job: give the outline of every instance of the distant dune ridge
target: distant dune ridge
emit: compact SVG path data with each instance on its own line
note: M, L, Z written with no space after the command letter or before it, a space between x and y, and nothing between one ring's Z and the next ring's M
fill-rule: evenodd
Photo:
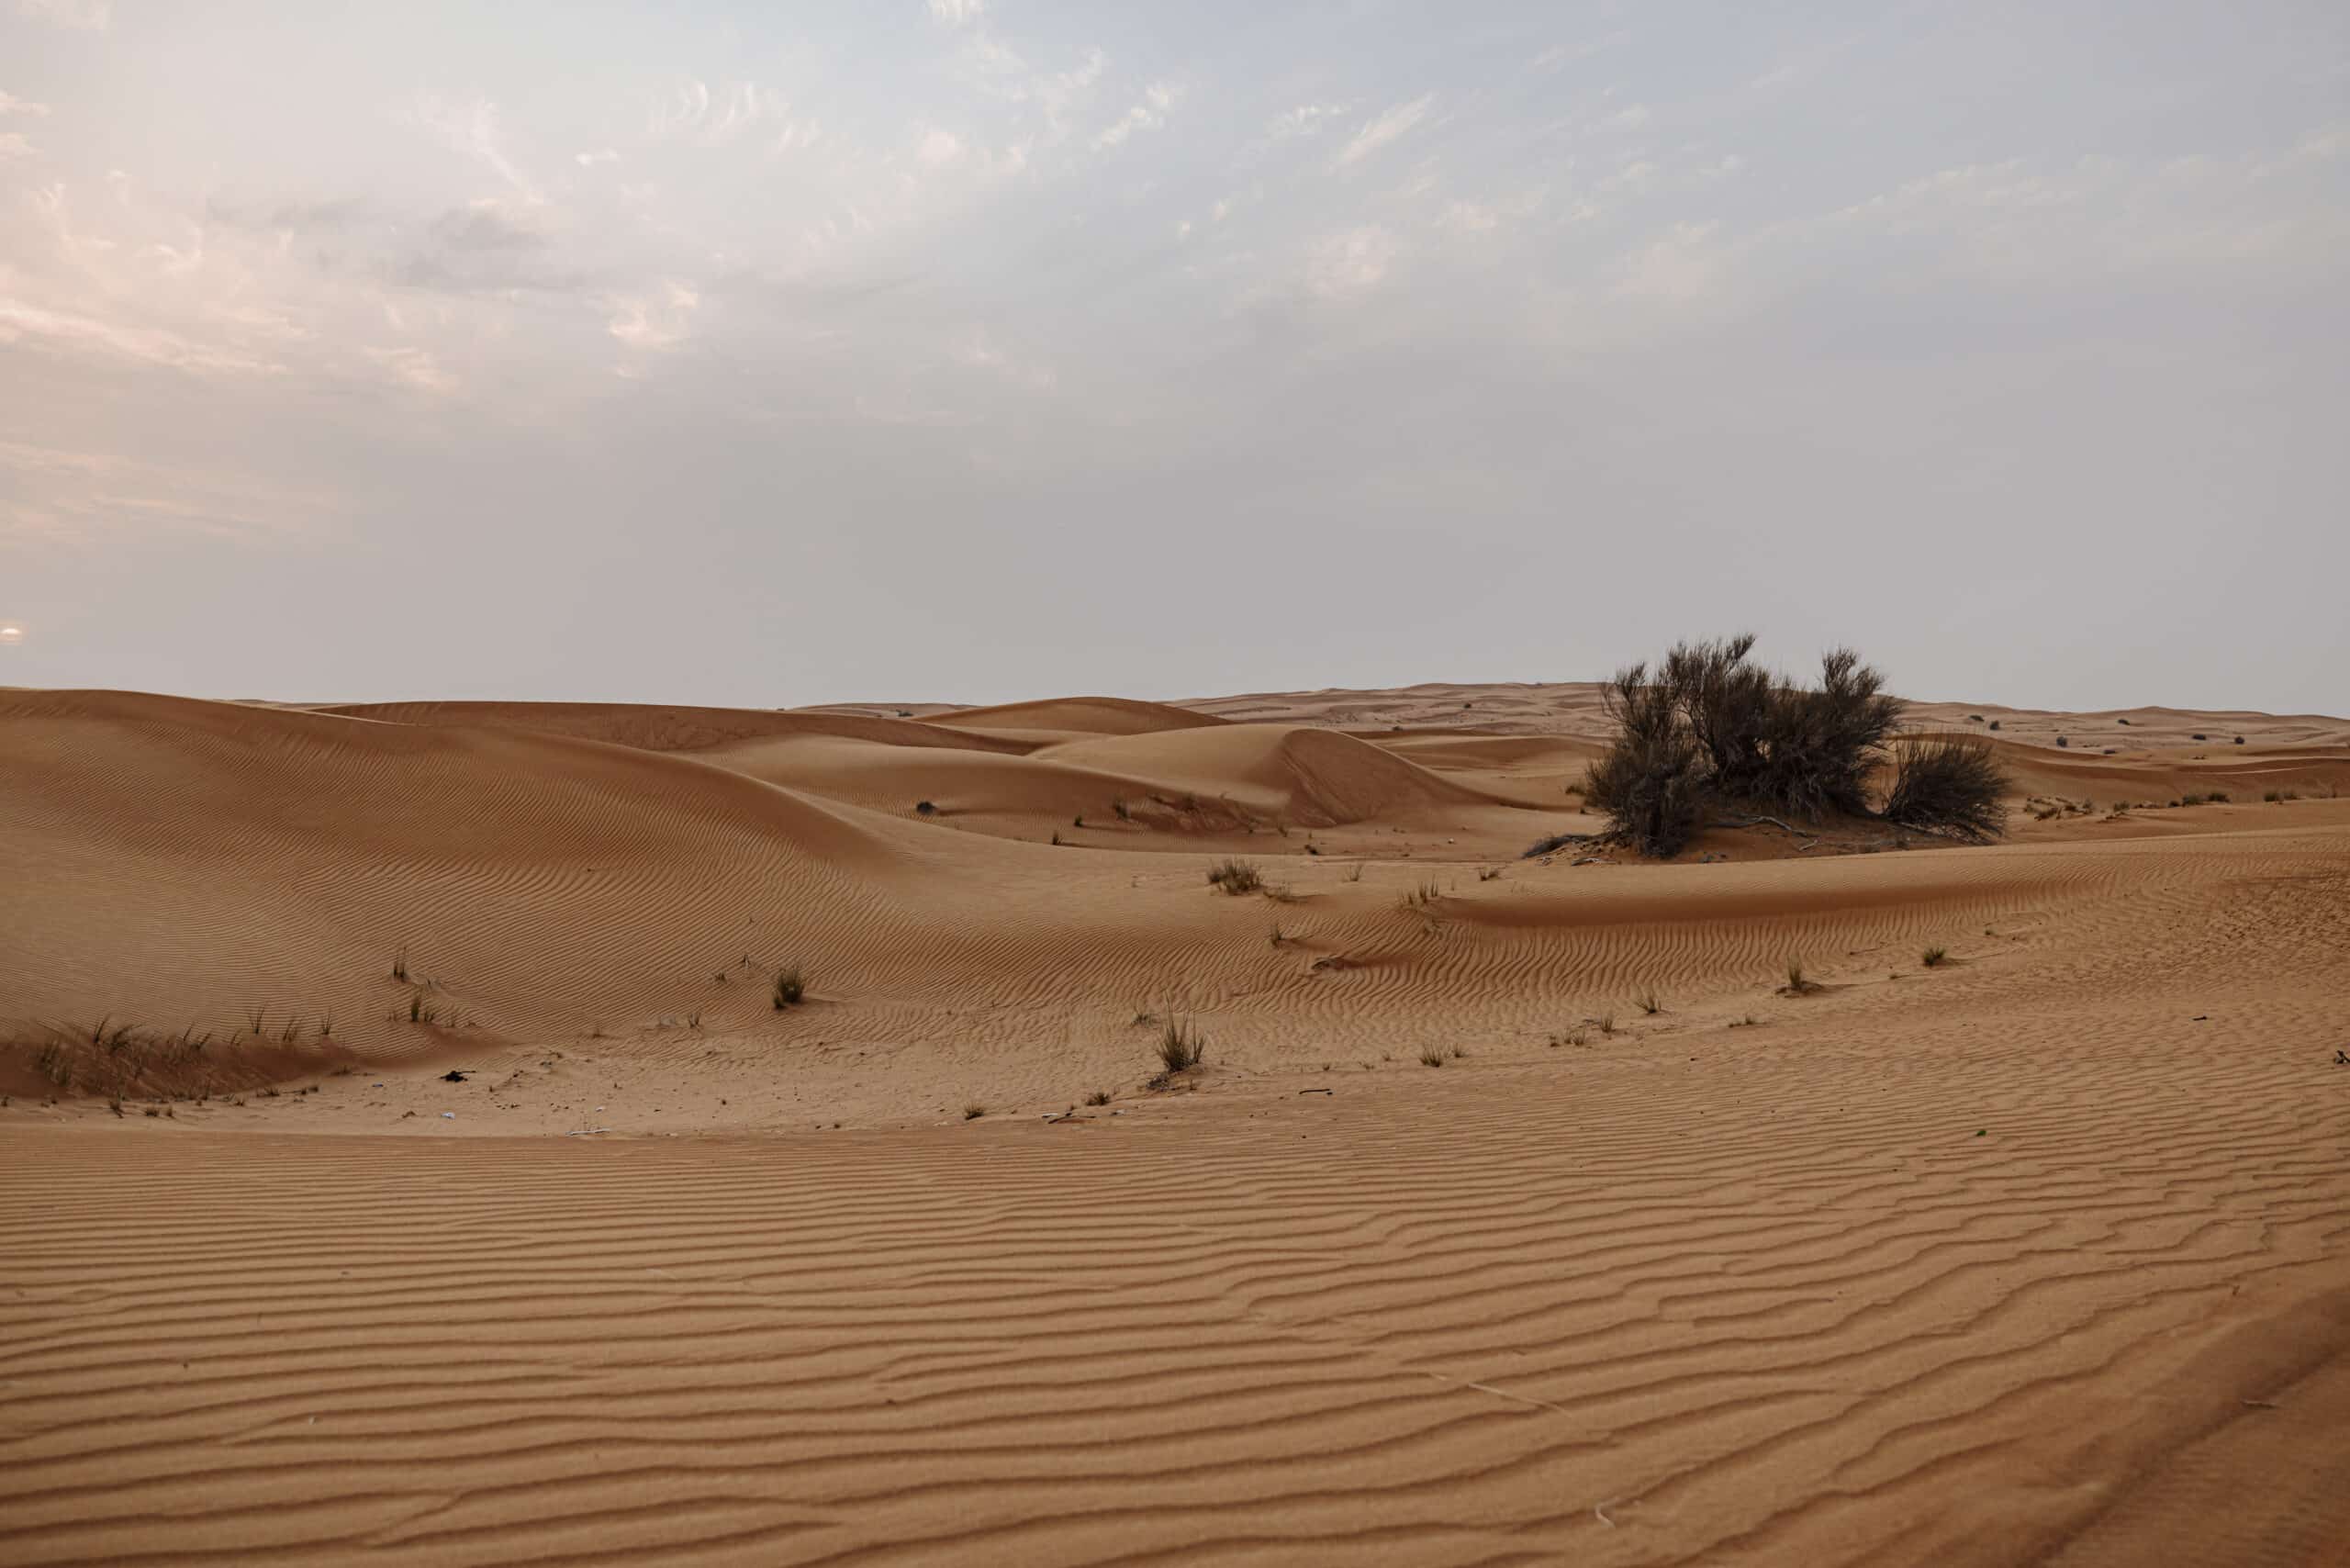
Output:
M1576 786L1607 734L1595 685L1259 694L1167 705L1091 696L969 709L909 701L777 711L599 703L420 702L295 707L109 692L0 690L0 1562L2334 1562L2350 1533L2350 721L2150 708L2093 714L1913 702L1904 724L1984 736L2015 779L2006 842L1952 847L1871 824L1707 832L1672 865L1595 846ZM1155 1044L1172 1021L1207 1042L1203 1066L1165 1074ZM1206 873L1232 858L1263 886L1227 892Z

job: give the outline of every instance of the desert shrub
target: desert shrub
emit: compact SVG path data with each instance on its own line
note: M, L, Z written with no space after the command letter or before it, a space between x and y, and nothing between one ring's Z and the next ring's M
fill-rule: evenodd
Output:
M2208 797L2200 793L2187 793L2172 803L2176 806L2196 806L2205 803Z
M773 996L773 1008L779 1011L800 1003L805 998L805 979L802 971L797 965L784 968L778 975L775 983Z
M1672 690L1662 682L1651 682L1646 665L1634 665L1618 671L1602 693L1606 708L1618 733L1606 753L1588 768L1585 783L1587 804L1609 816L1611 833L1647 854L1667 858L1678 853L1701 826L1706 801L1706 781L1698 743L1676 713Z
M2233 737L2232 744L2238 745L2242 745L2245 744L2244 737L2240 734Z
M1112 1097L1109 1092L1097 1090L1087 1096L1084 1103L1091 1107L1105 1106L1111 1103Z
M1641 991L1634 998L1636 1005L1639 1006L1644 1014L1654 1015L1664 1010L1661 997L1653 987L1648 987Z
M1790 992L1802 993L1813 988L1807 979L1806 966L1800 958L1790 958L1785 962L1785 969L1787 983L1786 988Z
M1979 714L1970 714L1966 716L1968 722L1980 724L1985 722L1983 716Z
M1921 955L1921 961L1927 968L1939 967L1946 961L1948 956L1946 947L1940 946L1932 946L1924 949Z
M2209 792L2207 799L2213 803L2231 803L2231 796L2227 791L2220 790L2213 790Z
M2207 734L2202 733L2196 733L2191 735L2192 739L2197 742L2203 742L2207 740Z
M1996 732L2001 730L2001 722L1996 719L1989 722L1987 728L1991 731Z
M982 1118L987 1113L987 1109L983 1104L976 1103L966 1104L963 1110L963 1117L967 1120Z
M1945 831L1977 841L2004 833L2006 815L2003 801L2010 783L1986 743L1954 734L1908 739L1893 748L1893 779L1880 815L1902 826Z
M1753 637L1741 636L1677 644L1654 666L1640 663L1619 669L1603 689L1604 704L1617 732L1608 750L1586 775L1587 802L1610 817L1610 835L1650 854L1668 858L1687 844L1716 803L1815 819L1832 812L1871 816L1871 778L1891 754L1902 704L1884 690L1884 677L1848 648L1824 655L1817 683L1804 687L1768 672L1751 659ZM1980 814L1954 823L1932 818L1919 781L1901 801L1907 825L1980 832Z
M2066 736L2059 735L2055 738L2055 745L2060 748L2068 748L2068 740Z
M1228 858L1211 868L1207 874L1208 882L1231 896L1243 896L1261 890L1264 885L1260 872L1251 862L1236 858Z

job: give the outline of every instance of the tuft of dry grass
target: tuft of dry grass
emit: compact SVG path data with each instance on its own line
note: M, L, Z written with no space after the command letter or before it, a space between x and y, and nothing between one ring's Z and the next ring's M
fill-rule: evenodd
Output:
M1255 893L1263 890L1264 883L1260 871L1252 862L1237 858L1227 858L1210 868L1207 874L1207 881L1228 895L1237 897Z
M967 1121L983 1117L987 1113L987 1106L975 1103L965 1105L962 1117Z
M1158 1046L1158 1055L1165 1072L1170 1075L1189 1071L1203 1063L1206 1039L1192 1023L1171 1015L1162 1026Z
M1111 1103L1112 1096L1108 1091L1098 1090L1087 1095L1084 1102L1086 1105L1095 1107L1105 1106Z
M1939 967L1948 959L1948 952L1946 947L1940 946L1930 946L1924 949L1921 955L1922 963L1929 968Z
M778 1011L798 1005L805 999L806 984L804 973L798 965L783 968L776 978L773 993L773 1008Z
M1447 1059L1446 1053L1438 1047L1430 1046L1422 1048L1418 1058L1422 1065L1432 1068L1441 1068Z
M1660 995L1652 986L1638 993L1634 999L1636 1005L1639 1006L1644 1014L1653 1016L1665 1010Z

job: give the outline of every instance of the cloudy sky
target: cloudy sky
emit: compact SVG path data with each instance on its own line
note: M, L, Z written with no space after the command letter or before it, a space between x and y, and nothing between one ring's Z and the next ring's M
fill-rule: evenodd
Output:
M857 698L990 700L1082 690L1162 697L1305 686L1592 678L1675 638L1750 627L1786 663L1849 640L1915 696L2078 706L2160 702L2350 711L2350 6L2291 3L1326 4L888 0L772 4L245 4L231 0L0 0L0 682L307 699L499 695L778 705Z

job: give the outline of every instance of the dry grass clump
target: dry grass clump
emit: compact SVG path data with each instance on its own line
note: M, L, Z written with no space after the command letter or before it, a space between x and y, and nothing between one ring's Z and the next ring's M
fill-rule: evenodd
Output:
M1237 858L1227 858L1208 870L1207 882L1231 896L1244 896L1262 890L1265 885L1260 872L1252 862Z
M1108 1091L1098 1090L1087 1095L1084 1102L1086 1105L1093 1107L1105 1106L1111 1103L1112 1096Z
M1183 1073L1200 1066L1203 1062L1206 1039L1194 1025L1181 1018L1170 1016L1162 1026L1157 1048L1165 1074L1171 1075Z
M1926 968L1940 967L1947 961L1948 952L1946 947L1940 946L1930 946L1924 949L1921 955L1921 961Z
M804 973L798 965L785 967L778 974L773 990L773 1008L778 1011L798 1005L805 999L806 986Z
M1818 983L1808 977L1804 961L1799 958L1789 958L1784 966L1787 983L1783 989L1785 995L1805 995L1822 989Z
M1653 1016L1664 1011L1663 1004L1655 988L1649 987L1638 993L1633 1000L1644 1014Z
M963 1109L963 1118L968 1121L983 1117L987 1113L987 1108L984 1104L974 1103L966 1105Z
M1419 1054L1418 1058L1422 1065L1432 1068L1442 1068L1447 1058L1446 1053L1439 1047L1433 1046L1424 1047Z

